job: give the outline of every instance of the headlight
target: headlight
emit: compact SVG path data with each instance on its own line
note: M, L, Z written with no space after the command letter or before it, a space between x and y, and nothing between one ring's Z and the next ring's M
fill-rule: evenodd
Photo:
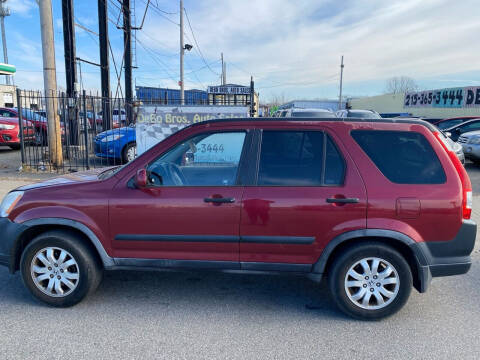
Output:
M0 216L3 217L7 217L13 209L18 202L22 197L24 193L23 191L15 191L8 193L4 198L0 206Z
M0 125L0 129L3 130L10 130L15 128L15 125L1 124Z
M480 137L472 137L468 143L471 144L480 144Z
M100 141L103 142L108 142L115 141L121 138L122 137L124 136L120 134L116 134L118 135L109 135L105 137Z

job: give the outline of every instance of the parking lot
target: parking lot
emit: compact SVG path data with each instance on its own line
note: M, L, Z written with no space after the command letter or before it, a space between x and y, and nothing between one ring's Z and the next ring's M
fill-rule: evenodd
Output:
M33 300L22 284L19 274L11 276L5 268L0 267L0 359L51 359L70 358L103 359L123 358L162 359L195 358L256 359L313 358L358 359L370 358L387 359L413 358L432 359L478 359L480 351L480 308L478 301L480 294L480 246L477 240L471 271L465 276L434 279L428 292L424 295L413 291L407 306L395 316L379 322L361 322L350 319L336 309L324 284L318 285L303 277L228 273L194 272L107 272L102 284L97 292L75 307L66 309L50 308ZM12 180L12 176L19 177L7 159L14 159L19 153L11 151L2 155L0 190L1 197L11 188L29 182L31 178ZM480 194L480 168L467 163L475 194ZM480 196L474 196L473 219L480 223Z

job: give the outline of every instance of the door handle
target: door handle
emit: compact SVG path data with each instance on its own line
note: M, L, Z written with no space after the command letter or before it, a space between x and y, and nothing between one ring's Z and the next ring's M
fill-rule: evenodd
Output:
M328 198L327 197L326 202L329 203L347 204L352 203L358 203L360 199L356 198Z
M204 198L204 202L207 203L233 203L235 202L235 198L226 198L220 197L222 198Z

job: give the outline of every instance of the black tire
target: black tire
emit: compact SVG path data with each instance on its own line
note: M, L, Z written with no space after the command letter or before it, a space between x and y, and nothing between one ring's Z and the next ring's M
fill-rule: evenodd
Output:
M34 297L43 302L51 306L58 307L70 307L82 301L86 296L95 291L102 279L103 273L102 267L93 253L93 249L85 243L83 239L76 234L72 232L61 230L52 230L39 235L31 242L27 246L23 251L20 263L20 268L24 284ZM37 286L32 278L31 269L32 261L34 257L38 252L48 247L53 247L62 249L68 252L74 259L78 265L78 269L79 275L76 287L71 293L62 297L57 297L51 296L43 292Z
M19 150L20 148L20 144L10 144L9 147L13 150Z
M402 255L397 251L390 247L380 243L371 241L352 245L345 250L334 260L329 269L328 274L328 282L332 297L339 309L351 317L362 320L378 320L392 315L401 309L407 301L411 292L412 286L412 273L409 265ZM362 307L349 298L346 287L346 278L348 270L359 261L367 258L379 258L391 264L396 271L399 280L398 291L393 299L382 308L374 309L367 309ZM369 285L363 284L362 286L373 292L376 285ZM372 301L377 302L372 295ZM359 288L358 292L363 289Z
M128 159L128 153L130 149L135 148L135 154L136 152L136 143L134 142L130 142L132 143L128 143L123 149L122 154L122 163L125 164L134 159Z

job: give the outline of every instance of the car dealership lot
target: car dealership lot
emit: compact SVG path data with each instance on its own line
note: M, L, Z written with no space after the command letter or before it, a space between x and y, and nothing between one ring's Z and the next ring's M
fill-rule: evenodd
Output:
M465 276L434 279L428 292L422 295L414 291L404 309L393 317L383 321L370 323L351 320L335 308L324 283L319 287L308 279L298 277L197 272L119 272L107 273L98 291L76 307L67 309L49 308L33 300L22 284L19 274L10 276L5 268L0 267L0 358L11 359L40 358L169 358L240 358L278 359L283 358L408 358L437 359L448 358L477 359L480 351L480 304L480 248L478 240L474 251L472 270ZM468 163L467 167L476 194L480 194L480 169ZM480 196L474 196L473 219L480 223ZM0 179L0 196L16 185L22 184Z

